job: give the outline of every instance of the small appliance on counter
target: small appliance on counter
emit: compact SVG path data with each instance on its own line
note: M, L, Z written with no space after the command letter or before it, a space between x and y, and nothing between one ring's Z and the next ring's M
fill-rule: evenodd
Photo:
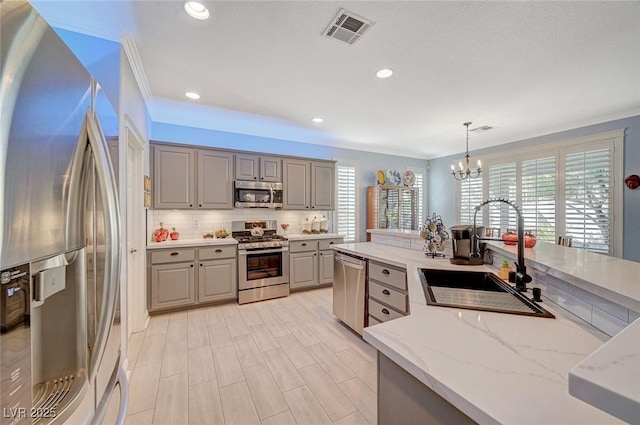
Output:
M449 259L452 264L465 265L471 264L472 242L471 237L473 233L473 225L457 225L450 228L451 232L453 255L453 257ZM479 238L484 236L484 226L479 226L476 230L476 234ZM480 244L480 258L482 258L484 253L484 244Z

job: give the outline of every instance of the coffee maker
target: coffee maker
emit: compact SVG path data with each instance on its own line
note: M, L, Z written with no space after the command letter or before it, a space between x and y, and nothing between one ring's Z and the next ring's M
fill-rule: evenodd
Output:
M471 255L473 251L472 244L473 226L464 224L462 225L458 225L450 227L452 242L453 257L449 259L451 263L462 265L476 265L477 263L482 264L481 258L482 259L484 252L484 244L480 244L480 261L471 261ZM479 238L484 236L484 227L479 225L476 229L476 234Z

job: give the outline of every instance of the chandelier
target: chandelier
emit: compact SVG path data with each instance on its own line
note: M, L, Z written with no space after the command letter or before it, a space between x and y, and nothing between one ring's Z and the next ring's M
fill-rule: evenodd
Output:
M477 168L473 169L470 168L470 158L468 145L469 135L469 126L473 123L469 122L465 122L463 125L467 127L466 144L466 153L465 158L466 168L464 168L461 160L458 165L458 169L456 169L455 165L451 164L451 172L455 179L459 181L464 180L468 178L476 178L480 176L482 171L481 168L481 162L479 159L477 163Z

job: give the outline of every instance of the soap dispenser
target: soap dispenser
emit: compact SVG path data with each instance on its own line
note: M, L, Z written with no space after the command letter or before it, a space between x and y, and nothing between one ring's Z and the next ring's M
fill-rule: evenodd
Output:
M502 261L502 265L498 270L498 277L503 280L508 281L509 276L509 272L513 271L509 264L507 260Z

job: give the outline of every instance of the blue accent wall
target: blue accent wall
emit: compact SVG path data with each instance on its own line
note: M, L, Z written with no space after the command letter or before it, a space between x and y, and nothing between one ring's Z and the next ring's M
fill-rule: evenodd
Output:
M570 139L625 128L623 179L632 174L640 174L640 116L628 118L616 120L520 141L471 152L471 157L486 155ZM456 224L455 197L455 182L450 173L450 167L454 160L460 159L462 153L429 161L430 169L428 191L428 201L429 211L435 211L442 215L444 222L449 226ZM623 191L623 229L624 235L623 258L634 261L640 262L640 189L630 190L625 187Z
M359 192L360 240L366 240L366 186L376 185L376 172L380 169L384 170L393 169L402 172L408 167L424 169L426 178L426 160L322 145L303 143L286 140L218 131L154 122L151 129L150 140L237 150L331 160L343 160L358 161L359 167ZM425 192L425 204L427 197Z

